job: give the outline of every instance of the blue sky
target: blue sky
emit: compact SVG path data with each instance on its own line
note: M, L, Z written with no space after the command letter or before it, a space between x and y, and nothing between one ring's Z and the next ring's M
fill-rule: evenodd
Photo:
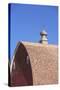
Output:
M42 30L46 30L46 31L48 34L48 43L51 44L56 44L57 46L58 42L58 7L56 6L51 6L35 5L19 4L11 4L10 9L10 18L11 16L10 21L11 19L10 24L10 34L11 32L10 37L10 54L12 58L14 52L14 48L15 49L18 42L19 41L23 40L22 41L38 42L40 39L40 33Z

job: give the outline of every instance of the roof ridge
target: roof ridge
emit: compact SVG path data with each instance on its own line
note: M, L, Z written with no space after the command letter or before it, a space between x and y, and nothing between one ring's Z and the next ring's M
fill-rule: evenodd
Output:
M43 46L50 47L57 47L57 45L49 44L43 44L34 42L30 42L22 41L19 43L24 43L22 44L27 45L38 46L42 46L45 47Z

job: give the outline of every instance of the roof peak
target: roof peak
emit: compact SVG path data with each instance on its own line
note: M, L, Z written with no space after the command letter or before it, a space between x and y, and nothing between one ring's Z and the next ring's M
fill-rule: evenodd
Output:
M50 46L48 47L52 46L50 47L56 47L57 45L50 44L48 45L47 43L47 45L34 42L30 42L24 41L19 41L17 44L18 47L20 44L21 43L25 45L36 46L48 46L46 47Z

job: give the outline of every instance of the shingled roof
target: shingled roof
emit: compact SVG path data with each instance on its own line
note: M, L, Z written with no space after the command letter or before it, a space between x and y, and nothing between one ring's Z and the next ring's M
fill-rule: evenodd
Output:
M56 45L52 45L46 44L48 45L38 43L26 42L19 42L17 45L16 49L15 50L13 58L10 69L11 77L11 81L10 85L12 86L23 85L36 85L51 84L57 84L58 82L58 47Z

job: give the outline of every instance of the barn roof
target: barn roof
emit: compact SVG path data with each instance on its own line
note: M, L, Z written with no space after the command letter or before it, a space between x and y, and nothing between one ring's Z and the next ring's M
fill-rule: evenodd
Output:
M14 53L13 59L11 65L11 70L12 72L10 73L13 73L12 68L13 68L13 64L15 61L15 66L17 67L15 71L18 71L20 67L20 69L22 69L22 73L23 71L24 70L21 68L25 67L26 67L26 71L27 70L29 63L30 65L31 70L32 74L31 72L32 75L33 85L48 84L56 84L58 81L58 47L56 45L52 45L46 44L48 45L38 43L26 42L21 41L23 42L18 42L17 46ZM25 72L28 73L28 72L29 71ZM25 62L24 60L25 57ZM27 66L24 66L25 65Z

